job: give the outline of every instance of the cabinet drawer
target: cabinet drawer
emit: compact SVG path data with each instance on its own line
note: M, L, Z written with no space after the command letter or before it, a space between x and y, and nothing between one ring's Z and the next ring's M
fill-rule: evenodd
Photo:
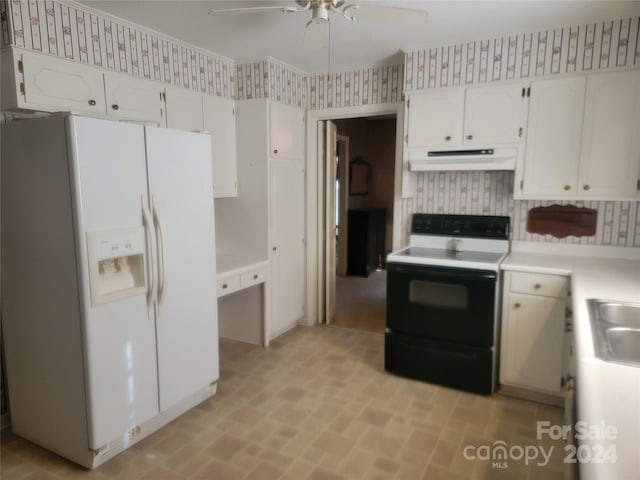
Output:
M512 293L519 293L530 294L554 297L564 297L568 295L568 278L563 276L543 274L519 273L510 273L511 280L509 288Z
M240 281L242 288L244 288L264 282L266 277L266 269L257 269L252 271L246 272L241 275L241 281Z
M228 294L238 290L241 288L241 280L240 275L236 275L224 278L217 281L217 296L220 297Z

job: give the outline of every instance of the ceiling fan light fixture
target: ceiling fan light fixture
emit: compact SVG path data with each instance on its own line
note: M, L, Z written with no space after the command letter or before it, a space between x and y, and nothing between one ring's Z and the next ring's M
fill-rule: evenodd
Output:
M329 43L329 24L328 20L317 19L313 19L308 22L305 30L304 43L304 49L307 51L319 50L327 47Z
M313 22L317 24L324 23L329 23L329 17L327 8L318 7L314 7L312 10L312 18L309 23Z

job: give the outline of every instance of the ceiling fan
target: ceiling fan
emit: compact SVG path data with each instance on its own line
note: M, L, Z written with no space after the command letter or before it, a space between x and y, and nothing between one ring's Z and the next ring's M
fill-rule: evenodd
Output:
M368 21L387 25L410 26L420 26L425 24L427 19L427 12L422 10L367 4L345 4L345 0L294 0L296 5L286 6L268 6L210 10L208 15L217 15L243 13L257 13L279 11L283 13L296 13L310 10L312 15L310 20L307 24L305 32L304 45L304 50L317 50L327 47L329 43L329 12L333 12L353 21Z

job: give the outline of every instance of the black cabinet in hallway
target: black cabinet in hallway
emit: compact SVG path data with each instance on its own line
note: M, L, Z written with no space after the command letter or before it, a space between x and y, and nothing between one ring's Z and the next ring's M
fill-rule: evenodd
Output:
M379 266L383 266L385 261L385 237L386 209L382 208L375 209L352 209L348 211L347 270L347 275L367 276Z

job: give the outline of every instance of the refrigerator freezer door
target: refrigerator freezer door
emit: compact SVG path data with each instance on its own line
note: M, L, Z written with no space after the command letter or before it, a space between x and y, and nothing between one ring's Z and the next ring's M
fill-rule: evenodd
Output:
M189 395L216 381L219 377L214 214L210 139L208 135L146 126L147 155L151 210L153 210L158 242L158 266L159 276L157 314L158 369L160 401L160 410L164 411Z
M81 278L83 327L85 340L87 390L90 420L89 433L90 448L96 449L131 431L132 436L137 432L136 427L157 414L159 409L158 400L155 331L154 321L148 317L145 292L93 307L91 303L87 236L88 232L128 229L143 227L141 199L147 196L144 127L137 125L89 118L69 117L68 142L73 153L71 167L76 184L73 190L76 212Z

